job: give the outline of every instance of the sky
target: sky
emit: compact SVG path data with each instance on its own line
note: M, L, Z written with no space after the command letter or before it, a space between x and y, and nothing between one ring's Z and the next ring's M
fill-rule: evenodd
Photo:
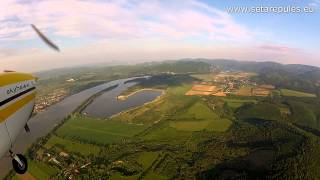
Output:
M320 66L320 35L320 0L0 0L0 70L11 70L31 72L56 68L103 63L118 64L132 64L149 61L155 61L188 58L220 58L253 61L273 61L288 64L303 64ZM37 36L29 24L34 24L61 48L61 53L54 52L43 43ZM233 12L237 8L243 8L246 12ZM264 13L254 12L260 9L264 9ZM300 7L300 12L293 11Z

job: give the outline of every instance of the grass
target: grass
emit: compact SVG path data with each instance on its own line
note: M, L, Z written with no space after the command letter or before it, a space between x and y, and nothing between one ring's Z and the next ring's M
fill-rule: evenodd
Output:
M281 89L280 91L282 96L287 96L302 97L316 97L316 95L315 94L307 93L299 91L297 91L286 89Z
M188 131L179 131L176 129L169 126L169 122L166 122L160 125L144 136L142 137L144 140L153 141L166 141L167 143L174 144L180 143L186 141L192 134L192 132Z
M232 109L236 109L240 107L245 103L255 103L258 101L254 99L241 99L231 98L233 99L229 98L225 98L223 99L226 103L227 101L228 106L232 108Z
M118 142L125 138L129 138L142 131L148 126L142 125L132 124L120 122L109 120L99 120L80 115L74 115L60 128L57 131L58 136L63 137L70 139L76 139L83 142L101 144L106 144Z
M160 154L160 152L141 152L137 158L137 162L142 165L143 169L143 171L149 171L149 169L152 165L154 161L156 161L158 157ZM111 180L132 180L141 179L139 178L142 174L142 173L132 176L124 176L117 172L110 177ZM163 179L167 179L166 177L158 175L151 171L149 172L147 172L146 176L142 178L144 179L157 180L157 179L161 180Z
M140 174L133 176L124 176L122 175L118 172L114 174L108 179L111 180L137 180L138 179Z
M214 119L218 118L216 114L212 111L204 104L201 102L197 102L185 111L180 112L180 115L179 115L175 118L180 119L193 119L201 120Z
M61 138L56 136L52 136L45 145L45 147L49 149L55 146L59 145L59 147L64 147L61 150L69 152L74 152L79 153L82 155L87 156L91 154L96 155L98 155L100 151L100 149L98 146L90 144L86 144L78 143L77 142L66 139Z
M123 176L119 173L116 173L114 174L108 179L113 180L135 180L139 179L139 176L140 174L133 176ZM154 173L152 172L148 173L143 179L148 180L164 180L169 179L165 177Z
M190 107L185 111L180 112L180 114L173 118L177 120L175 121L170 121L169 126L176 129L180 131L200 131L205 129L210 131L214 131L221 132L225 131L229 128L232 123L230 120L221 118L204 104L201 102L196 102L195 104Z
M228 130L232 123L233 122L227 119L218 119L218 120L211 121L213 120L199 121L186 121L170 122L170 127L172 127L180 131L198 131L205 130L205 129L210 131L223 132L227 130Z
M174 128L180 131L199 131L203 130L207 128L211 122L212 121L208 120L206 121L184 121L170 122L170 127Z
M148 169L157 158L159 156L160 152L144 152L140 154L137 160L138 163L141 164L144 170Z
M153 173L154 172L152 172L148 173L143 179L148 180L165 180L169 178Z
M29 162L28 166L29 164L28 172L33 175L36 179L50 179L51 176L54 176L57 172L58 174L58 169L57 169L46 164L42 162L30 161Z
M221 118L223 119L216 120L211 122L206 128L206 130L216 131L217 132L224 132L228 130L232 124L232 121L228 120L230 119Z

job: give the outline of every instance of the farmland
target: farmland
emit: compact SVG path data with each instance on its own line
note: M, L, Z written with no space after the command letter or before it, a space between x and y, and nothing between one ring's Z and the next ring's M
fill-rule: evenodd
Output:
M147 127L144 125L130 124L112 121L100 120L95 119L86 117L81 115L75 114L56 132L58 136L72 140L79 140L85 142L99 144L106 144L110 143L117 142L125 138L131 137L137 133L142 131Z
M186 110L185 112L181 113L175 117L175 121L171 121L170 123L170 127L174 128L181 131L193 131L210 130L214 131L221 132L228 130L228 129L232 123L230 120L221 118L211 110L205 105L202 103L197 102Z
M288 89L271 81L257 73L238 71L201 72L189 73L189 65L187 73L166 71L162 74L157 74L148 80L142 80L135 86L122 93L126 95L143 88L157 88L166 92L156 101L123 112L110 118L98 119L75 113L66 119L64 123L32 147L27 154L31 161L30 175L42 179L53 177L62 179L75 176L79 179L224 179L315 179L320 176L320 137L320 102L312 89L302 90L288 83ZM209 92L208 95L185 95L189 90L204 92ZM227 96L214 96L215 91L225 93Z
M299 91L297 91L286 89L281 89L280 91L282 96L287 96L302 97L316 97L316 95L315 94L307 93Z
M75 141L73 141L66 139L61 138L57 136L52 136L49 140L45 145L45 148L50 149L54 147L60 147L58 148L62 151L70 152L79 153L84 156L92 154L97 155L100 151L100 147L94 145L88 144L79 143Z
M47 164L40 162L31 161L30 163L29 161L29 174L27 175L17 176L16 174L16 179L24 178L28 179L29 176L29 178L42 179L49 179L54 175L58 173L58 169L51 166L48 166Z

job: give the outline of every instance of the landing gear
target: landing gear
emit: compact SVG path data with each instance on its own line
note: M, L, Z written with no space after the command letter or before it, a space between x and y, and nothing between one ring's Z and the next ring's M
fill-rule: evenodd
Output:
M27 159L22 155L20 154L15 154L11 151L9 151L12 158L12 162L13 168L14 169L16 173L20 174L24 174L27 171L28 167Z

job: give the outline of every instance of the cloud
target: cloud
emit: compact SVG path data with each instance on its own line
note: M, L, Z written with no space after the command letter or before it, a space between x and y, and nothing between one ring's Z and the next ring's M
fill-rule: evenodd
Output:
M261 48L259 49L274 51L274 52L285 53L297 52L301 50L300 49L287 46L279 45L263 45L258 47Z
M290 46L275 44L259 44L262 38L271 39L267 32L256 32L240 23L227 13L221 10L197 0L183 0L179 1L165 0L55 0L38 1L34 0L2 0L0 8L0 56L1 68L25 71L35 71L53 68L113 61L117 63L170 59L191 58L203 57L208 58L227 58L245 60L272 60L285 63L296 63L308 60L307 64L319 64L316 60L319 56L315 56L302 50ZM33 23L61 47L62 52L58 54L46 49L31 49L42 46L33 39L38 38L30 27Z
M90 38L101 38L112 39L117 38L121 39L146 38L157 36L164 38L184 38L192 36L207 36L217 38L229 38L233 39L246 38L250 37L250 33L247 28L239 24L229 15L223 11L216 9L201 2L194 0L179 1L159 0L123 0L119 1L113 0L109 1L87 0L66 0L62 1L58 0L34 1L18 1L4 0L0 8L0 19L1 23L0 30L0 40L8 40L12 39L17 40L32 38L28 25L32 23L37 25L45 31L61 37Z

